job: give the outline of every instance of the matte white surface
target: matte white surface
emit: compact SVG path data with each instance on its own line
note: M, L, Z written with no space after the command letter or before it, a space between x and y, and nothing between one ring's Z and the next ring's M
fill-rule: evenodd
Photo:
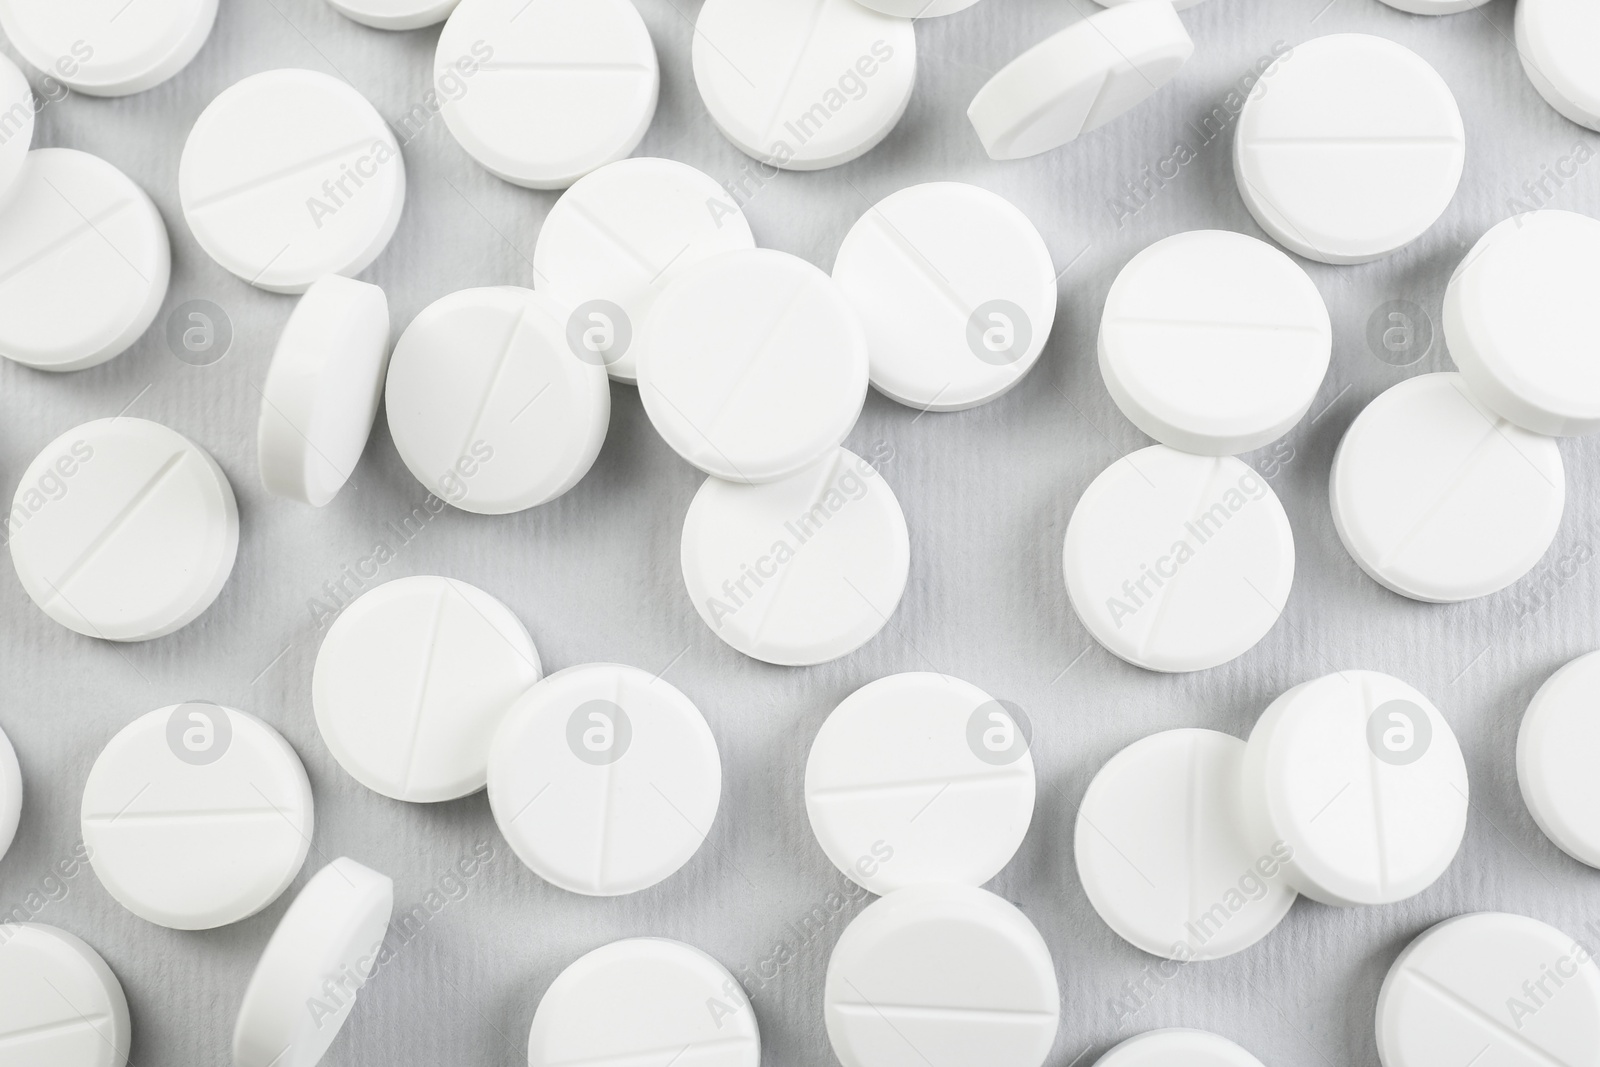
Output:
M1514 584L1539 562L1555 537L1565 506L1565 471L1557 442L1521 429L1485 409L1458 373L1423 374L1396 385L1372 401L1349 427L1336 452L1330 478L1332 518L1345 548L1363 571L1390 590L1415 600L1449 603L1485 596Z
M1524 714L1517 741L1516 768L1522 797L1539 828L1568 855L1590 866L1600 868L1600 778L1593 773L1592 757L1600 748L1600 653L1590 653L1563 666L1540 687Z
M1232 1042L1216 1034L1192 1029L1170 1028L1143 1033L1123 1041L1096 1061L1096 1067L1262 1067L1261 1062L1249 1052Z
M461 0L328 0L331 6L347 17L368 27L385 30L407 30L432 25L445 20Z
M4 730L0 728L0 860L3 860L13 841L20 821L24 792L24 783L14 748Z
M97 952L75 936L50 925L31 924L0 924L0 1067L125 1067L132 1039L128 1005L121 985Z
M144 641L174 632L199 616L216 599L233 568L239 541L239 518L235 498L226 476L206 451L173 430L148 420L120 417L90 422L67 432L44 448L23 474L13 503L9 542L12 560L23 589L55 622L84 635L114 641Z
M92 766L82 795L81 829L95 873L106 890L133 914L158 925L181 930L208 930L246 919L276 900L299 872L310 848L314 825L311 785L298 757L277 731L252 715L213 704L195 702L167 707L139 716L109 741Z
M925 672L900 674L877 680L855 691L831 712L811 745L804 783L806 810L818 843L839 870L862 887L878 895L923 882L949 882L978 887L993 878L1014 856L1033 820L1036 787L1026 725L1017 721L1014 713L974 685L952 677Z
M1600 9L1584 0L1520 0L1516 7L1515 36L1517 51L1527 77L1542 97L1567 119L1593 130L1600 130L1600 68L1593 62L1595 42L1600 39Z
M189 64L210 36L218 11L218 0L162 0L156 3L130 3L126 0L73 0L65 2L30 0L0 0L0 30L31 65L79 92L95 96L114 97L140 92L168 80Z
M37 104L30 85L20 69L7 57L0 55L0 207L11 195L31 146L36 120Z

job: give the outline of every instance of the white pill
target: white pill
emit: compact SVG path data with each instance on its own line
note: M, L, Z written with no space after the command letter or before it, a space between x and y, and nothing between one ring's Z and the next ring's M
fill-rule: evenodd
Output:
M435 576L416 576L389 581L361 595L337 617L319 649L312 680L312 701L320 735L340 764L363 785L390 798L418 803L451 800L476 792L486 785L490 742L513 702L542 677L541 659L527 630L505 604L468 583Z
M628 156L644 137L654 115L659 93L659 65L647 26L630 0L462 0L442 30L436 53L434 78L447 128L467 152L496 176L522 187L561 190L600 166Z
M495 821L519 858L541 878L572 892L593 896L615 896L643 890L671 876L694 855L710 831L720 801L721 765L716 742L698 708L671 684L635 668L613 664L591 664L559 671L535 686L513 705L492 740L488 770L488 795Z
M1523 718L1517 745L1517 773L1523 799L1541 830L1567 854L1590 866L1600 868L1600 781L1592 771L1593 754L1600 750L1600 709L1594 697L1600 690L1600 653L1592 653L1572 661L1555 673L1537 692Z
M250 715L210 703L192 702L156 710L136 719L116 734L93 764L84 789L80 827L96 874L111 896L139 918L177 930L206 930L237 922L262 910L286 890L305 862L314 828L311 783L297 755L273 727Z
M382 945L393 910L393 884L390 878L347 858L338 858L322 869L306 883L284 914L262 954L244 994L233 1036L233 1067L315 1067L339 1033L354 1006L358 992L388 958Z
M170 272L170 246L164 223L150 198L121 171L95 156L73 150L49 148L29 152L9 198L0 209L0 355L39 370L70 371L96 366L122 353L144 334L167 294Z
M1110 466L1084 491L1069 521L1063 549L1065 584L1074 609L1092 636L1114 654L1140 667L1156 671L1182 672L1209 669L1242 655L1264 637L1281 615L1294 579L1295 549L1287 515L1271 487L1249 467L1233 457L1198 457L1158 445L1132 453Z
M408 30L432 25L444 21L452 12L461 0L328 0L331 6L352 20L375 29L390 30Z
M757 5L741 0L705 0L696 22L692 53L693 74L701 97L715 124L738 149L769 167L805 171L837 166L864 155L888 136L904 114L912 93L917 67L916 35L910 19L892 17L850 0L773 0Z
M77 937L53 926L30 924L0 924L0 1067L126 1067L131 1039L130 1011L122 987L101 956Z
M1332 352L1332 328L1326 305L1308 275L1285 254L1254 238L1226 231L1206 230L1175 234L1148 247L1122 268L1107 297L1099 334L1099 365L1109 392L1123 413L1146 434L1173 448L1202 455L1233 455L1251 451L1281 437L1304 417L1324 379Z
M78 633L114 641L143 641L169 634L198 617L216 598L234 566L239 536L237 504L226 476L208 453L175 431L144 419L118 417L90 422L67 432L47 446L24 472L7 523L12 560L24 589L49 617Z
M1444 15L1458 13L1481 6L1489 0L1381 0L1387 5L1398 10L1413 14L1426 15Z
M1192 1029L1170 1028L1145 1032L1121 1042L1096 1061L1095 1067L1263 1067L1258 1059L1240 1046L1216 1034Z
M4 205L13 192L31 146L37 107L31 87L18 67L4 56L0 54L0 206Z
M1031 922L1010 903L984 890L957 885L929 883L898 890L873 903L852 921L836 943L827 970L824 993L825 1023L833 1051L844 1067L925 1067L934 1061L942 1067L1040 1067L1052 1047L1059 1023L1059 990L1049 949Z
M263 484L272 494L320 507L331 501L348 479L364 451L382 392L389 350L389 316L387 298L380 287L329 274L311 285L301 298L278 340L264 385L257 432L258 460Z
M1243 763L1240 807L1253 850L1263 853L1285 848L1292 853L1284 875L1299 892L1324 903L1343 906L1393 903L1413 896L1434 883L1453 861L1464 834L1468 810L1468 778L1462 754L1448 722L1422 693L1396 678L1376 672L1346 670L1297 686L1271 704L1251 732Z
M1600 130L1600 70L1594 62L1594 49L1600 38L1600 9L1586 0L1530 0L1518 3L1515 15L1515 40L1525 73L1541 96L1567 119L1593 130Z
M1336 452L1330 479L1332 517L1343 544L1359 566L1376 581L1398 594L1426 602L1449 603L1485 596L1513 584L1536 565L1554 539L1565 503L1564 467L1556 441L1519 428L1491 413L1470 391L1459 373L1434 373L1411 378L1380 395L1354 420Z
M1089 15L1024 52L992 77L973 99L966 113L991 159L1019 159L1050 151L1124 114L1168 84L1192 54L1195 47L1171 3L1162 0L1126 3Z
M1535 919L1505 913L1483 912L1452 918L1427 930L1404 950L1389 971L1379 994L1376 1024L1377 1045L1382 1067L1455 1067L1475 1061L1496 1067L1596 1067L1600 1062L1600 969L1592 956L1593 947ZM1592 924L1584 936L1592 939Z
M1544 210L1520 215L1497 224L1482 237L1458 267L1445 292L1443 327L1450 354L1474 395L1495 412L1526 430L1557 437L1600 433L1600 361L1594 354L1590 301L1600 288L1600 220L1568 211Z
M535 1014L529 1037L528 1067L560 1067L577 1064L616 1066L672 1061L695 1067L756 1067L760 1059L759 1033L753 1010L737 981L713 958L687 944L660 938L634 938L611 943L589 952L566 968L546 990Z
M685 271L659 295L644 331L637 368L641 399L653 426L679 455L708 474L728 481L762 483L786 478L830 455L855 425L865 399L869 366L867 338L856 314L832 279L808 262L779 251L755 250L723 254Z
M1145 952L1181 961L1218 959L1243 950L1270 934L1288 912L1298 894L1281 875L1287 849L1278 846L1257 852L1240 823L1239 777L1247 744L1237 738L1210 730L1184 729L1155 734L1128 746L1107 762L1092 780L1078 811L1074 845L1077 871L1093 908L1117 934Z
M923 882L949 882L977 886L989 881L1012 859L1022 842L1033 816L1036 786L1026 727L1015 712L968 682L935 673L906 673L881 679L856 690L828 716L812 745L805 773L805 800L811 827L828 858L848 877L870 891L881 894Z
M25 60L42 73L79 92L94 96L115 97L141 92L168 80L188 65L209 38L218 10L218 0L164 0L158 3L131 3L127 0L74 0L70 3L39 2L35 0L0 0L0 28Z
M1203 0L1172 0L1172 5L1176 11L1182 11L1198 5ZM1136 0L1095 0L1103 7L1113 7L1132 2Z
M668 159L634 158L609 164L578 180L553 206L543 222L533 254L534 289L552 298L567 314L566 327L575 352L603 365L614 380L630 383L636 381L636 340L660 292L684 270L721 252L755 249L755 240L740 207L714 179L691 166Z
M566 319L552 301L529 290L504 286L458 291L435 302L419 313L400 337L390 361L385 394L388 425L398 451L413 475L435 495L459 508L482 514L505 514L540 505L567 492L589 471L604 441L610 420L610 392L604 366L581 357L567 344Z
M23 781L19 764L13 746L4 732L0 729L0 861L4 858L12 843L19 825L23 799Z
M1297 45L1281 58L1277 72L1250 95L1239 117L1234 149L1235 180L1247 208L1270 237L1304 257L1331 264L1361 263L1386 256L1422 236L1448 207L1459 183L1465 160L1465 134L1460 112L1449 87L1426 61L1393 40L1362 34L1336 34Z
M950 181L908 187L875 204L849 231L834 262L833 277L867 330L870 383L890 399L924 410L953 411L974 407L1006 393L1032 368L1049 337L1057 306L1055 269L1041 235L1024 214L1002 197L974 186Z
M273 292L300 293L325 274L357 275L379 256L397 228L405 198L405 169L398 145L385 120L350 84L317 71L281 69L249 76L223 91L202 112L188 136L179 165L179 193L184 215L198 243L221 266L251 284Z
M899 604L909 574L909 534L901 507L891 488L870 463L843 448L830 457L784 481L754 487L710 478L700 487L685 516L680 559L688 595L702 618L717 636L742 654L770 663L794 666L814 665L842 657L864 645L882 629Z
M884 14L904 18L916 18L939 17L962 11L978 2L978 0L860 0L866 7Z

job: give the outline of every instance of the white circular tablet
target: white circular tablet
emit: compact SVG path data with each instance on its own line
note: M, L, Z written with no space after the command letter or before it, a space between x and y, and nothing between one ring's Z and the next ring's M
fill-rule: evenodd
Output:
M1518 780L1525 803L1542 831L1567 854L1590 866L1600 868L1600 781L1592 772L1592 757L1600 748L1600 651L1578 658L1557 671L1537 692L1522 719L1516 754Z
M1012 710L968 682L935 673L905 673L874 681L852 693L826 719L810 749L804 784L807 814L818 842L835 866L859 885L878 895L923 882L948 882L978 886L995 876L1016 855L1033 817L1036 783L1026 723Z
M2 860L13 842L19 825L23 798L23 779L14 748L2 729L0 732L0 860Z
M924 1067L935 1061L942 1067L1040 1067L1052 1047L1059 1024L1059 989L1049 949L1031 922L1010 903L981 889L930 882L892 892L863 910L842 933L829 960L824 989L825 1023L833 1051L844 1067Z
M1107 297L1098 339L1100 368L1109 392L1123 413L1146 434L1173 448L1202 455L1234 455L1254 450L1282 437L1306 414L1327 373L1332 351L1332 329L1328 311L1314 283L1293 260L1268 244L1235 232L1207 230L1186 232L1158 241L1135 256L1119 273Z
M485 787L491 739L514 702L542 677L541 661L528 630L504 604L476 587L446 577L416 576L386 582L356 598L333 622L318 652L312 680L312 701L319 732L339 763L364 786L393 799L414 802L450 801Z
M737 981L720 963L689 945L661 938L635 938L614 942L593 950L566 968L544 993L534 1017L529 1038L528 1067L568 1067L575 1064L616 1065L674 1061L696 1067L756 1067L760 1059L759 1033L753 1010Z
M1600 40L1600 9L1586 0L1519 0L1515 14L1515 40L1525 73L1541 96L1567 119L1593 130L1600 130L1600 70L1594 62L1595 41Z
M1077 871L1092 905L1109 927L1133 945L1155 955L1182 961L1218 959L1246 949L1271 933L1288 912L1298 894L1281 875L1285 850L1254 851L1239 819L1239 779L1246 746L1243 740L1210 730L1179 729L1147 737L1118 752L1093 778L1078 811L1074 844Z
M1093 637L1117 656L1146 669L1169 672L1201 671L1229 661L1248 651L1275 625L1286 603L1294 578L1295 550L1287 515L1271 487L1249 467L1233 457L1198 457L1158 445L1132 453L1107 468L1082 494L1069 522L1063 549L1065 583L1073 608Z
M313 828L312 788L299 758L275 729L253 716L206 702L189 702L144 714L117 733L95 761L84 788L80 828L96 874L111 896L139 918L176 930L206 930L233 923L255 914L278 898L298 874L310 846Z
M1591 300L1600 289L1600 220L1568 211L1540 210L1503 221L1488 231L1466 256L1449 282L1444 301L1443 327L1450 354L1475 396L1496 413L1525 429L1554 437L1600 433L1600 356L1592 342Z
M312 284L301 298L278 340L266 378L257 432L258 458L263 484L272 494L320 507L330 502L350 477L365 448L381 397L389 349L389 315L386 295L378 286L328 274Z
M685 514L680 560L688 593L701 617L717 636L741 653L769 663L793 666L813 665L839 658L861 647L882 629L899 604L909 574L910 548L905 516L891 488L870 463L844 449L785 481L755 487L708 478Z
M1390 590L1418 601L1449 603L1485 596L1513 584L1537 564L1555 537L1564 508L1566 478L1559 448L1555 440L1528 432L1494 415L1471 393L1459 373L1424 374L1394 386L1373 400L1351 425L1336 452L1330 479L1331 515L1344 546L1363 571Z
M1055 270L1043 238L1022 212L1000 196L975 186L950 181L908 187L875 204L849 231L834 263L833 278L859 317L868 337L870 383L889 398L921 410L954 411L972 408L1006 393L1033 367L1051 332L1057 305Z
M1426 61L1396 42L1367 34L1336 34L1299 44L1281 58L1277 72L1250 95L1238 119L1233 164L1240 194L1253 217L1272 238L1303 257L1331 264L1363 263L1390 254L1424 234L1448 207L1460 182L1465 160L1465 133L1459 109L1448 85Z
M39 370L72 371L99 365L128 349L151 325L167 294L170 272L170 245L163 221L147 194L119 170L95 156L73 150L50 148L29 152L9 198L0 209L0 355Z
M1019 159L1050 151L1122 115L1157 92L1174 77L1194 51L1194 44L1169 1L1126 3L1089 15L1027 50L992 77L975 96L966 113L990 158L999 160Z
M38 107L30 86L22 72L6 56L0 55L0 206L4 205L13 192L31 146Z
M126 1067L131 1039L130 1014L122 987L99 953L78 938L53 926L30 924L0 924L0 1067Z
M553 299L567 315L566 327L578 353L604 365L614 381L635 382L637 353L634 344L659 293L684 270L720 252L755 249L754 237L740 208L719 183L694 167L668 159L634 158L611 163L579 179L552 207L541 227L533 255L534 289Z
M1506 1067L1595 1067L1600 1064L1600 968L1592 957L1593 948L1544 923L1520 915L1488 912L1459 916L1436 925L1412 942L1393 964L1380 990L1376 1022L1377 1045L1382 1067L1456 1067L1474 1061Z
M323 868L306 883L284 914L262 954L244 994L233 1036L233 1067L315 1067L343 1027L359 993L385 957L384 940L393 910L393 883L390 878L347 858L338 858Z
M1249 736L1241 777L1240 810L1255 852L1289 852L1283 875L1300 893L1327 904L1346 906L1393 903L1413 896L1433 884L1453 861L1464 835L1468 810L1468 778L1462 754L1448 722L1422 693L1396 678L1376 672L1346 670L1299 685L1270 704Z
M540 877L566 890L592 896L615 896L643 890L669 877L691 859L710 831L721 799L721 764L715 740L697 707L671 684L635 668L613 664L591 664L558 671L528 691L505 716L491 743L487 792L496 823L518 857Z
M1096 1061L1095 1067L1263 1067L1258 1059L1240 1046L1214 1033L1192 1029L1170 1028L1145 1032L1121 1042Z
M405 198L405 169L399 146L384 119L355 88L329 75L304 69L279 69L251 75L223 91L202 112L188 136L179 165L179 193L184 215L198 243L221 266L251 284L273 292L300 293L326 274L356 275L378 258L397 228Z
M610 392L604 367L579 355L568 343L565 318L553 302L529 290L504 286L459 291L434 302L417 315L401 336L391 357L385 393L388 425L398 452L415 477L439 498L463 510L484 514L506 514L543 504L567 492L589 471L604 441L610 420Z
M743 0L706 0L697 18L692 49L693 77L713 122L738 149L769 167L806 171L837 166L861 156L879 144L895 128L910 101L917 68L916 34L911 20L887 15L851 0L772 0L756 5Z
M680 456L707 473L727 481L762 483L786 478L830 455L854 427L863 405L868 381L868 344L858 317L833 280L808 262L780 251L754 250L717 256L684 272L659 295L645 329L639 355L638 381L645 410L655 428Z
M331 6L350 19L372 28L386 30L408 30L432 25L444 21L452 12L461 0L328 0Z
M974 5L979 0L860 0L866 7L884 14L904 18L917 18L938 17L956 13Z
M562 189L598 167L629 155L647 132L657 105L660 78L657 58L647 27L631 0L461 0L439 37L434 76L446 125L463 148L488 170L508 182L535 189Z
M34 602L54 620L79 633L114 641L141 641L167 635L198 617L216 598L234 566L239 537L238 505L225 475L209 454L180 434L157 423L129 417L96 420L69 431L48 445L24 472L10 512L10 552L21 583Z
M0 0L0 28L28 64L72 89L89 95L113 97L137 93L166 81L187 66L209 38L218 10L218 0L163 0L157 3L132 3L128 0L74 0L70 4L33 0Z
M1413 14L1426 15L1444 15L1457 13L1479 7L1489 0L1381 0L1387 5L1398 10Z

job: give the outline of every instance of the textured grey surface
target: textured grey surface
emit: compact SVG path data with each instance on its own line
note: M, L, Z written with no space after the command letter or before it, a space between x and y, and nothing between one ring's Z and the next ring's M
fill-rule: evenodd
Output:
M153 195L173 234L175 269L167 309L200 298L224 307L237 330L233 352L211 367L188 366L168 353L160 326L110 365L61 377L0 365L0 478L8 494L35 453L70 426L121 411L167 423L210 449L236 486L243 530L237 569L216 604L191 627L154 643L121 648L81 638L48 621L0 566L0 722L16 744L28 784L22 831L0 868L0 909L25 908L95 944L121 978L133 1007L135 1067L226 1063L235 1011L256 957L289 899L236 926L198 935L158 929L121 910L87 871L61 883L46 877L75 848L82 782L106 738L141 712L189 698L232 704L276 724L305 760L317 798L315 848L296 888L321 864L343 854L395 876L399 907L443 903L369 986L328 1064L507 1065L524 1061L527 1029L542 989L576 956L613 938L654 933L694 942L748 978L769 1065L831 1065L821 1020L821 982L830 946L861 903L812 841L800 783L810 739L829 710L858 685L896 671L934 669L964 677L1031 713L1041 785L1035 823L1018 857L991 885L1030 915L1056 954L1065 1010L1052 1065L1083 1062L1136 1031L1172 1024L1210 1028L1241 1041L1271 1067L1376 1064L1372 1012L1381 978L1403 944L1434 921L1465 911L1508 908L1600 937L1600 874L1566 858L1538 833L1517 792L1512 755L1521 712L1538 684L1563 662L1600 645L1600 564L1591 560L1600 508L1600 441L1564 441L1570 504L1542 568L1507 593L1452 608L1403 601L1365 578L1338 544L1325 496L1336 441L1366 400L1413 373L1450 367L1441 339L1418 365L1399 369L1375 358L1364 339L1368 316L1386 300L1413 299L1436 319L1447 274L1472 242L1581 144L1600 151L1600 138L1565 121L1535 95L1513 51L1510 0L1442 19L1409 16L1363 0L1209 0L1184 14L1198 51L1174 84L1132 115L1047 156L1002 166L984 158L963 109L992 70L1087 7L1087 0L993 0L918 27L920 74L908 115L881 148L839 170L777 176L747 204L758 240L829 267L842 236L870 201L918 180L970 180L1011 198L1038 224L1063 272L1059 321L1040 365L1011 395L970 413L922 416L872 395L850 444L893 447L884 473L902 500L912 531L911 583L892 625L856 655L813 670L766 667L725 648L694 615L677 570L679 525L700 478L652 433L633 388L615 387L611 432L594 471L566 497L536 510L493 520L446 510L403 547L390 527L424 499L380 423L351 487L321 512L266 497L253 470L259 384L293 300L253 290L208 261L185 229L175 195L178 152L199 110L235 79L276 66L305 66L343 75L395 121L424 96L436 29L389 35L347 23L319 0L225 0L214 36L193 65L166 85L125 100L72 97L44 109L35 143L84 149L117 163ZM1059 545L1077 495L1115 457L1148 443L1112 406L1093 359L1097 315L1115 271L1150 241L1187 228L1224 227L1262 236L1238 199L1230 170L1231 125L1207 145L1198 129L1273 44L1341 31L1376 32L1407 44L1436 66L1458 96L1469 136L1465 180L1450 210L1426 236L1391 259L1354 268L1306 265L1332 310L1336 353L1312 418L1257 456L1293 520L1300 567L1284 619L1254 651L1218 670L1173 678L1132 669L1092 644L1061 588ZM338 767L316 734L308 696L320 634L307 603L381 541L397 550L381 578L435 572L471 581L506 601L531 628L548 668L609 659L662 671L703 708L722 747L724 802L706 847L665 884L626 899L588 900L544 885L504 848L482 795L442 806L404 806L364 790ZM1150 978L1152 960L1119 940L1091 912L1072 865L1074 809L1095 769L1125 744L1159 729L1200 725L1244 735L1271 698L1297 682L1346 666L1389 671L1417 685L1444 709L1465 749L1474 797L1467 838L1455 866L1428 892L1399 906L1346 912L1301 901L1271 938L1239 956ZM405 147L411 193L396 240L365 276L389 291L397 330L431 300L463 286L530 282L530 249L554 196L510 187L474 165L436 119ZM638 0L663 62L662 106L639 152L675 157L734 182L747 162L711 127L689 75L693 0ZM1135 213L1110 203L1182 142L1196 155ZM1539 201L1600 215L1600 161L1590 160L1561 188L1549 182ZM482 841L496 849L492 863L460 883L449 872ZM1122 1018L1113 1002L1128 982L1144 982L1146 1006Z

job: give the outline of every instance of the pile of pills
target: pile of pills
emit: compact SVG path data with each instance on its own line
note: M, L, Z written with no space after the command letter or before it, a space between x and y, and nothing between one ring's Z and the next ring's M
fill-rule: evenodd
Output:
M919 413L967 411L1023 386L1052 337L1060 279L1042 234L1008 199L956 180L914 183L866 206L839 244L831 271L758 241L737 200L711 176L671 158L632 157L654 120L663 81L655 43L632 0L326 0L341 15L380 32L442 25L432 69L444 125L465 155L508 184L558 192L531 254L532 282L443 292L392 337L389 295L358 276L396 235L409 191L402 146L378 111L342 77L298 68L251 73L216 96L195 119L174 169L184 225L207 256L246 284L296 299L261 390L256 440L261 484L285 506L332 507L365 453L380 406L403 466L439 501L481 516L505 516L556 501L589 474L609 433L614 386L634 387L651 427L704 480L684 515L679 546L684 591L711 633L748 658L785 668L829 663L856 652L890 624L909 582L912 530L879 465L845 447L871 389ZM1098 327L1098 367L1115 407L1155 443L1112 462L1076 500L1061 548L1067 600L1088 633L1115 656L1149 672L1201 672L1244 656L1278 624L1296 579L1296 537L1277 493L1241 456L1279 441L1304 421L1332 364L1336 326L1302 259L1344 266L1388 257L1426 234L1452 202L1470 156L1461 108L1437 70L1394 40L1342 32L1277 50L1238 112L1231 159L1240 202L1274 244L1224 229L1174 232L1130 258L1110 286ZM310 685L320 741L352 780L394 802L435 805L485 791L495 825L519 861L560 891L603 899L668 881L699 852L722 806L723 762L715 734L690 695L636 666L599 662L547 672L528 627L492 593L444 575L378 583L345 606L322 639ZM1341 908L1391 906L1427 890L1454 862L1469 823L1468 767L1446 714L1402 679L1346 668L1293 687L1266 706L1248 740L1205 729L1174 729L1131 743L1093 776L1076 814L1072 854L1086 898L1111 931L1146 953L1187 964L1241 953L1273 933L1299 897ZM1041 1067L1057 1041L1062 1001L1058 962L1033 920L984 886L1012 862L1033 824L1038 786L1028 717L969 682L933 672L892 674L858 688L825 717L805 761L803 803L820 853L875 900L848 922L831 951L818 1009L843 1067ZM1330 471L1329 518L1349 556L1372 580L1410 600L1452 604L1505 590L1542 560L1567 502L1559 437L1600 433L1600 374L1590 308L1600 287L1600 219L1545 208L1495 224L1462 259L1443 294L1445 338L1459 371L1416 375L1375 398L1343 435ZM242 710L196 700L139 714L106 741L81 787L83 851L104 890L137 919L177 931L210 931L257 915L295 884L312 850L315 799L302 759L272 725ZM240 511L227 476L203 446L158 423L120 415L61 432L21 474L9 551L22 587L46 617L90 639L140 643L180 631L218 598L240 552ZM148 331L172 275L167 226L147 193L109 163L72 147L32 147L36 104L23 71L0 57L0 356L38 371L73 372L113 360ZM920 69L914 19L954 15L980 0L704 0L686 62L711 125L764 168L815 172L857 159L888 138L912 103ZM1480 912L1429 928L1395 959L1376 1004L1383 1067L1600 1065L1600 966L1570 937L1529 917ZM755 1010L734 974L695 946L645 935L600 946L568 964L540 997L527 1042L529 1067L671 1063L755 1067L763 1060ZM1162 92L1197 50L1178 12L1201 0L1107 0L992 73L967 108L972 134L995 162L1057 150ZM383 958L395 884L354 859L321 857L264 945L234 1021L234 1067L315 1067ZM0 1064L126 1067L132 1040L128 998L102 957L71 933L39 924L0 924ZM208 40L219 0L125 3L0 0L0 31L29 65L85 95L135 95L178 75ZM1561 669L1532 699L1517 739L1516 772L1532 819L1569 856L1600 868L1599 652ZM1557 112L1600 131L1600 14L1591 0L1519 0L1514 34L1529 80ZM1203 1030L1160 1029L1106 1050L1101 1067L1262 1067L1243 1047ZM15 751L0 732L0 857L18 830L24 787ZM1405 12L1447 16L1483 0L1384 0ZM35 508L42 487L70 477L72 493Z

